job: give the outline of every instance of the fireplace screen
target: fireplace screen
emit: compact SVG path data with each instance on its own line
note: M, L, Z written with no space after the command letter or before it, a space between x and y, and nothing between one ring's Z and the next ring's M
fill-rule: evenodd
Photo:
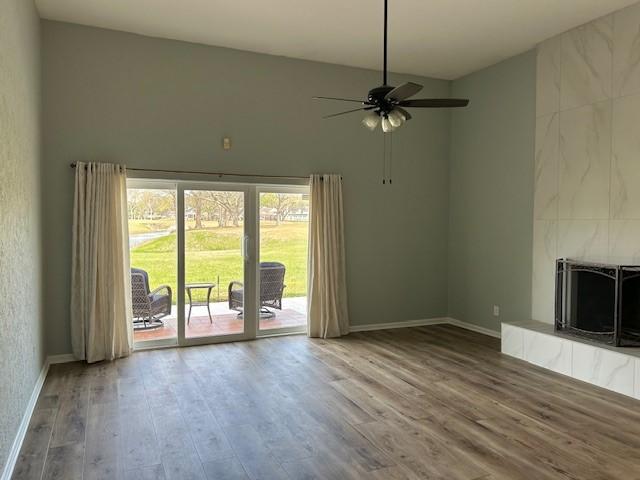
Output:
M586 262L567 259L559 259L556 264L556 293L555 324L556 330L583 337L600 342L618 346L640 346L640 267L623 265Z

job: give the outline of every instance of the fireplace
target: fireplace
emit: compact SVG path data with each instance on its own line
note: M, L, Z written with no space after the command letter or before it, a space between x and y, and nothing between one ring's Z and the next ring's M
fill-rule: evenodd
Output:
M589 262L570 259L558 259L556 265L555 330L614 346L640 346L640 266L622 264Z

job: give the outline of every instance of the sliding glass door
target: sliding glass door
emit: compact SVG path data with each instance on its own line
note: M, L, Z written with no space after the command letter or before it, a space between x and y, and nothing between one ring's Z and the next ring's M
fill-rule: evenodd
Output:
M307 268L309 217L309 194L308 187L266 186L257 189L257 197L259 206L258 219L258 245L259 271L257 280L259 292L259 312L258 335L270 335L305 331L307 323Z
M156 346L176 344L178 340L177 287L177 187L175 183L168 182L130 181L128 183L128 217L134 335L135 345Z
M139 179L129 181L128 195L132 292L134 307L134 338L137 348L176 345L189 345L241 340L277 334L300 332L306 330L307 250L309 204L308 187L278 186L262 186L213 182L155 181Z
M254 217L253 209L249 208L254 195L252 189L244 185L192 184L185 183L179 186L178 192L181 203L179 210L181 214L178 230L179 257L178 266L179 276L184 287L178 300L183 307L179 309L184 317L179 333L180 343L185 345L247 339L255 337L255 304L252 300L253 291L252 261L256 257L251 255L252 224L246 220Z

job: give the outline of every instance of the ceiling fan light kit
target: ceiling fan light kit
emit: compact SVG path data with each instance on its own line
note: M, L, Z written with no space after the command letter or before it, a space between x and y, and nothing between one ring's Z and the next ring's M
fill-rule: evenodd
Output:
M392 132L397 128L393 126L393 125L389 119L389 117L385 115L382 119L382 129L384 133L387 133Z
M376 129L376 128L380 122L380 115L377 111L372 111L365 115L365 116L362 121L362 124L367 128L372 131Z
M448 108L465 107L470 102L466 99L408 99L423 89L421 85L411 82L395 87L388 85L387 80L388 69L387 64L387 37L388 23L387 18L388 0L384 0L384 33L383 56L383 84L370 90L365 101L332 97L314 97L314 99L343 101L361 103L363 107L325 116L324 118L329 118L359 111L368 111L361 123L371 131L375 130L378 124L381 124L383 132L388 133L400 127L407 121L411 119L411 115L404 108Z
M387 116L387 117L389 121L394 128L400 127L406 120L406 117L397 109L393 109Z

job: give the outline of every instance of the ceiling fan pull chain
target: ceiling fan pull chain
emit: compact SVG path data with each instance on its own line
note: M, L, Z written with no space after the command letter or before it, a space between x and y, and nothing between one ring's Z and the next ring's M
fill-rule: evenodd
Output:
M389 171L388 182L391 186L392 182L392 175L393 155L393 134L392 131L389 135L390 144L389 153Z
M382 173L382 184L385 185L386 183L386 178L385 180L386 174L386 136L383 132L383 152Z

